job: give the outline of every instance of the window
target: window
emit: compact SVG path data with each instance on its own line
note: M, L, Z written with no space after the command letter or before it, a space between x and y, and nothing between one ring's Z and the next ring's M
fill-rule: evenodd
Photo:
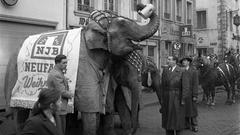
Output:
M154 57L154 46L148 46L148 56L152 57L153 59Z
M170 10L171 7L170 2L172 1L170 0L164 0L164 18L169 19L170 19L171 15L170 17L171 9Z
M132 0L132 5L133 15L133 19L139 21L141 20L139 15L138 15L136 7L138 6L136 5L140 3L140 0Z
M193 49L193 44L188 44L188 55L193 55L194 47Z
M117 1L118 0L104 0L104 9L106 10L110 10L114 12L117 12L117 3L116 5Z
M148 1L153 5L154 5L156 15L157 13L158 15L158 5L157 0L152 0Z
M191 24L192 22L192 3L191 2L187 2L187 24Z
M182 16L182 0L176 0L176 13L177 11L176 16L176 20L180 22L181 22Z
M171 42L169 41L165 41L165 51L169 57L170 54L171 55L172 55L172 51Z
M200 29L208 27L206 25L206 11L197 11L197 28Z
M90 0L78 0L77 6L77 10L80 11L82 11L89 12L93 10L93 7L90 7Z

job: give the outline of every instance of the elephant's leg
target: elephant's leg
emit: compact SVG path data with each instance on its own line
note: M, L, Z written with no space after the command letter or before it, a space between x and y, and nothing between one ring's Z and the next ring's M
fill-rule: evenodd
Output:
M140 82L136 82L134 83L130 83L132 84L131 88L132 96L131 113L132 124L133 130L133 132L134 134L139 126L138 119L139 107L140 93L142 89L141 83Z
M92 112L94 113L90 112L83 112L81 113L82 121L83 131L83 135L97 135L97 131L99 128L99 121L100 117L98 113Z
M122 91L120 87L118 87L116 91L115 102L116 109L119 114L119 115L123 129L126 135L131 133L131 114L129 109L127 105Z

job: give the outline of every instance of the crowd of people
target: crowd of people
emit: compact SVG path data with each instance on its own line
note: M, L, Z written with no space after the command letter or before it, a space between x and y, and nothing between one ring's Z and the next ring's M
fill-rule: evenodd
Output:
M174 56L169 56L167 60L168 66L164 68L162 75L161 90L161 97L160 101L161 107L160 112L162 115L162 126L166 131L166 135L177 135L181 134L184 129L189 129L195 132L199 131L198 130L197 125L197 118L198 114L197 107L196 103L198 95L198 75L196 70L191 65L192 59L189 57L185 57L179 61L182 66L178 66L178 58ZM20 135L66 135L66 123L67 107L68 99L73 98L73 94L69 92L68 83L64 75L67 65L67 57L64 55L58 55L55 59L55 66L50 72L48 76L47 83L48 88L44 88L40 91L38 100L35 104L32 113L31 117L27 120L23 128L20 133Z

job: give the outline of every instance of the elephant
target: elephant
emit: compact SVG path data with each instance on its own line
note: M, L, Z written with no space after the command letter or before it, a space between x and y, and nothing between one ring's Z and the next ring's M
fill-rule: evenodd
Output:
M139 51L133 51L133 52L129 54L125 57L121 57L117 56L113 57L113 63L112 76L113 74L115 80L117 81L118 85L116 92L116 96L115 101L116 109L119 114L122 126L126 135L129 135L134 134L139 126L139 123L138 116L139 118L140 101L142 86L148 87L153 89L157 94L159 101L160 101L161 94L160 89L160 74L158 69L155 63L148 57L143 56ZM128 92L131 92L130 96L131 104L127 103L129 99L130 98L126 96L129 96Z
M114 55L121 57L123 57L127 55L133 51L140 48L131 41L140 42L150 37L158 30L159 26L159 19L155 12L151 14L149 23L145 25L140 25L128 18L120 16L108 11L95 10L91 13L89 17L89 21L87 25L83 27L82 31L81 40L81 47L79 60L79 64L77 76L77 81L75 93L75 107L77 111L82 112L83 126L83 130L84 134L95 134L98 126L96 123L95 125L89 121L89 117L93 118L92 117L94 113L94 120L97 124L97 114L101 113L105 114L108 110L104 108L110 108L106 106L106 94L110 93L103 93L103 84L108 83L109 77L110 79L109 67L111 67L111 56ZM7 71L5 78L5 92L9 94L6 95L7 104L10 100L10 95L16 81L15 78L17 78L17 58L15 53L8 64ZM146 6L142 5L138 5L138 9L142 9ZM104 103L101 102L100 99L105 99ZM93 103L94 104L92 108L88 107ZM87 93L88 90L93 93Z

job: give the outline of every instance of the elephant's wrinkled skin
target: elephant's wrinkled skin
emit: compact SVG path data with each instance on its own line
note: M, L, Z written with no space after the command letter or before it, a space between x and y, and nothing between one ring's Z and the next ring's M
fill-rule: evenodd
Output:
M160 74L155 63L141 54L142 68L141 72L138 71L136 67L127 60L125 58L119 57L118 58L113 60L114 61L113 66L112 73L118 84L118 86L116 92L115 104L121 120L122 126L124 130L126 135L130 135L135 133L139 125L138 116L140 101L142 86L143 86L151 88L156 92L160 102ZM124 93L129 91L130 90L131 92L131 107L129 107L127 99L125 94ZM124 88L127 87L128 89Z
M99 19L93 18L92 17L87 26L83 28L82 37L81 41L85 41L86 49L86 56L98 66L97 68L102 71L109 66L109 62L110 54L121 56L125 55L138 48L132 41L141 41L150 37L158 30L159 24L159 20L156 14L154 12L150 17L150 22L145 25L139 25L135 22L131 20L124 17L119 16L103 18ZM17 58L15 54L9 63L7 69L12 69L6 73L5 88L6 100L8 104L10 100L10 95L16 81L17 75L16 69L17 71ZM98 21L105 27L102 27L99 25ZM81 79L78 75L77 81ZM80 89L76 89L76 94Z

